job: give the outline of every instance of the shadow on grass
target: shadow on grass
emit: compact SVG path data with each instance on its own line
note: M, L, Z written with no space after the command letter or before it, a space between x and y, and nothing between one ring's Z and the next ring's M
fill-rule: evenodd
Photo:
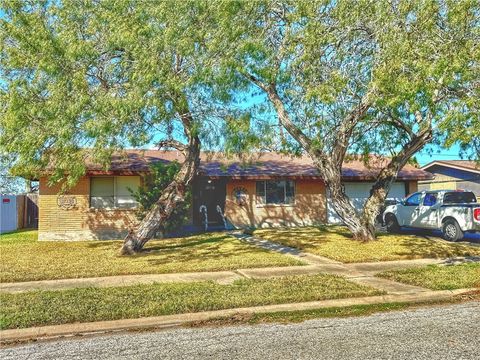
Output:
M263 256L267 262L269 262L267 256L271 256L271 252L251 245L245 244L223 233L208 233L196 235L175 238L155 239L149 241L139 253L128 257L120 256L119 251L122 245L122 241L94 241L86 243L85 247L107 252L114 251L116 257L130 259L133 261L141 259L150 266L159 266L168 263L213 263L217 260L236 259L241 262L245 261L247 263L251 261L258 262ZM272 263L278 260L272 259Z
M142 249L142 253L154 252L155 251L169 249L176 249L193 247L206 244L213 244L222 241L226 240L229 236L222 236L208 237L204 239L199 239L190 241L186 241L181 243L169 244L162 245L158 244L148 246L148 242L146 248ZM166 243L169 239L165 239ZM157 241L163 241L161 240L154 240Z
M241 247L233 245L228 247L218 243L216 244L211 244L205 247L191 248L180 248L180 250L171 248L164 252L160 252L159 254L167 255L172 254L175 262L208 262L220 259L225 259L237 257L259 256L263 252L267 255L267 251L246 245ZM151 260L147 258L147 262L151 265L159 265L163 264L167 261L172 261L167 258L156 258L152 257ZM154 253L142 253L135 256L145 257L144 256L154 255Z
M300 228L260 229L255 231L255 235L273 242L326 256L332 255L336 247L340 255L342 251L351 252L356 249L364 253L364 258L411 258L446 258L454 256L469 256L480 255L480 250L465 244L450 243L438 238L433 237L430 231L419 231L415 234L409 233L389 234L379 233L376 241L366 242L356 241L346 227L336 226L321 226L317 227Z
M226 236L217 236L215 237L208 237L200 239L188 237L182 238L176 238L154 239L150 240L140 252L138 255L152 253L163 250L167 250L185 248L194 247L206 244L219 242L229 238ZM123 240L98 240L94 241L85 242L86 247L94 249L109 248L113 246L117 246L119 250L123 244Z

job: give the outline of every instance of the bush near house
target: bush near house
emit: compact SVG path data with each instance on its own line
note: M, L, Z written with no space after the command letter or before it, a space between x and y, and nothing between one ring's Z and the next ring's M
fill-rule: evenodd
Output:
M173 181L181 166L177 161L168 163L158 162L149 165L150 172L147 176L143 178L143 184L136 190L129 189L133 197L139 204L137 211L137 216L141 221L157 201L167 186ZM159 233L165 234L177 230L187 222L189 207L191 196L191 191L187 191L186 196L186 200L183 204L179 204L175 209L170 217L159 230Z

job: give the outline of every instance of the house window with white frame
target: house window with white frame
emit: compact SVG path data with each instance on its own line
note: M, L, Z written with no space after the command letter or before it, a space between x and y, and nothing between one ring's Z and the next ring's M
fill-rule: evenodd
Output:
M295 181L291 180L267 180L263 181L256 181L256 189L257 203L267 205L271 204L273 205L294 204L295 200Z
M139 205L132 195L129 189L133 191L137 190L140 185L140 176L115 176L105 177L90 177L90 206L93 208L106 209L113 209L117 208L124 209L134 208Z

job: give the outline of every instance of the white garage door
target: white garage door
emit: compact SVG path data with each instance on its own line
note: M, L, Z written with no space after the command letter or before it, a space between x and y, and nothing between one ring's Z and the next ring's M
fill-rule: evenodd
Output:
M374 183L358 182L352 182L348 183L345 183L345 189L346 193L350 198L352 203L357 210L361 210L370 193L370 190ZM392 186L388 195L387 199L400 199L404 198L406 194L405 189L405 182L395 182ZM342 223L341 219L339 218L334 209L330 198L327 198L327 205L328 223L333 224L338 224Z

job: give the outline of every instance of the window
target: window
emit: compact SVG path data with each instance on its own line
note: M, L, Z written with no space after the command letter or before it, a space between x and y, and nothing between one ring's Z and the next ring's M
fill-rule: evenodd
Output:
M405 206L417 206L420 204L421 194L422 193L414 193L414 194L407 198L405 202Z
M261 204L293 204L295 196L295 182L290 180L281 180L277 181L258 181L256 184L256 188L257 202Z
M114 177L92 177L91 180L90 193L91 207L98 208L114 208Z
M477 201L475 195L471 192L467 192L459 191L457 192L451 192L445 193L443 203L446 204L472 203L476 203Z
M118 177L92 177L90 185L90 206L94 208L133 208L137 206L137 203L130 192L129 188L135 191L140 185L140 176L120 176Z
M435 193L427 193L425 196L423 203L424 206L432 206L436 204L437 200L437 194Z

